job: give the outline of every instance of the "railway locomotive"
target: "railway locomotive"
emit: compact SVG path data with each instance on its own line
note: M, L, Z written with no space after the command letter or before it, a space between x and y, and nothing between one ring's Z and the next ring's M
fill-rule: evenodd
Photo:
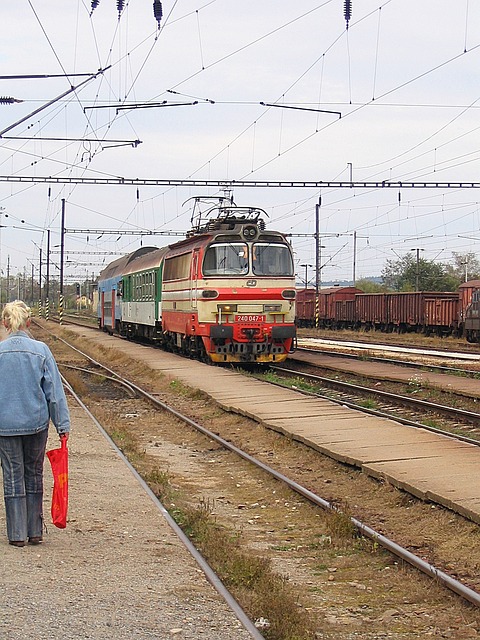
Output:
M294 348L296 334L295 321L295 278L292 248L281 232L265 230L264 211L255 207L237 207L229 198L218 198L214 205L195 197L192 228L185 239L163 248L144 247L111 263L99 274L98 291L98 324L103 330L132 339L147 339L169 350L213 363L263 363L282 362ZM201 213L200 205L209 207Z
M480 342L480 280L473 280L462 284L456 292L401 292L365 293L356 287L334 287L320 290L317 298L314 289L302 289L297 291L297 324L301 327L315 327L337 329L374 330L403 333L413 331L430 335L445 336L449 335L462 336L470 343Z

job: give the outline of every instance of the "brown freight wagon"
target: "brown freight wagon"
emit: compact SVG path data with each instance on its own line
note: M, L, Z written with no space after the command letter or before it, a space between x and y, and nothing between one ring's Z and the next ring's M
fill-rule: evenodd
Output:
M449 335L458 333L459 323L459 314L460 300L458 292L444 293L439 294L435 293L425 293L424 332L428 335L435 333L437 335Z
M411 331L422 332L429 334L434 332L438 335L446 335L451 333L456 329L458 312L458 293L454 292L405 292L401 293L386 293L387 321L387 331L394 331L402 333Z
M335 300L335 323L338 328L354 328L355 324L355 299L349 300Z
M362 293L355 296L355 310L356 328L366 330L386 330L387 322L386 299L386 293Z
M298 327L310 327L314 326L315 310L315 289L309 288L304 288L302 289L297 289L295 302L296 310L296 322Z
M336 309L336 303L341 302L354 301L356 294L362 292L357 287L333 287L320 290L318 296L318 326L322 328L340 328L344 325L337 322ZM296 317L298 326L308 326L312 327L316 325L316 294L315 289L309 288L305 289L297 289L296 300Z

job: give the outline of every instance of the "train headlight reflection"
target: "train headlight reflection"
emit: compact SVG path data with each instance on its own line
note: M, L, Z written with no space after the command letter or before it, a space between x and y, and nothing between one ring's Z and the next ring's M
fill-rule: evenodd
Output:
M237 305L235 304L218 304L217 306L217 310L222 312L223 313L229 313L236 312L237 310Z

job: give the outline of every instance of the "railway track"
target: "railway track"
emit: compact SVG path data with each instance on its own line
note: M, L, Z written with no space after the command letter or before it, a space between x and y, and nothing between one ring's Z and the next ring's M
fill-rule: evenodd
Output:
M289 378L302 378L308 383L313 383L320 387L317 393L327 398L376 415L382 415L410 425L422 427L435 432L453 436L476 445L480 442L480 414L473 410L464 409L406 395L397 390L393 392L383 391L376 387L370 387L310 373L301 373L302 362L298 369L290 369L284 366L271 367L282 376ZM436 364L427 366L423 363L383 358L369 357L369 361L387 363L422 370L438 370L444 373L455 373L464 377L479 378L480 371L453 368ZM92 328L92 324L88 318L78 318L74 316L67 318L65 322ZM363 359L359 355L329 352L333 357L352 359ZM373 397L378 409L369 406L363 399ZM306 348L299 348L300 352L316 354L317 350ZM412 384L421 387L417 380L413 380ZM296 362L294 354L289 360ZM439 422L438 426L433 426L432 422ZM450 389L449 394L455 393ZM329 390L338 392L333 394ZM322 349L322 355L326 354ZM472 407L476 409L474 402Z
M277 471L257 458L230 441L230 436L226 439L199 425L195 420L181 414L156 398L150 393L146 394L135 384L130 381L123 380L123 384L127 384L138 393L142 393L148 400L160 407L161 411L167 411L207 437L217 445L227 449L250 464L255 464L264 472L268 473L304 497L323 508L332 510L337 513L341 512L335 500L328 500L303 486L294 479L289 478L286 474ZM441 581L449 588L454 587L454 591L478 605L480 596L474 591L465 586L443 570L433 566L422 558L414 554L407 548L397 544L380 532L375 530L354 517L349 517L350 522L361 535L370 537L373 541L374 545L383 544L392 552L398 553L402 561L412 562L413 566L425 571L437 580ZM118 374L110 369L107 374L117 378ZM100 365L97 361L95 368ZM465 573L462 569L459 573ZM331 637L342 637L337 635Z
M322 332L312 335L305 330L299 329L298 334L298 339L301 345L314 347L322 345L322 347L335 346L335 348L378 351L417 354L428 353L437 355L441 358L450 359L457 357L462 360L480 360L480 350L478 344L472 344L459 340L447 339L442 341L442 346L432 345L431 339L422 337L415 334L410 334L414 339L407 341L402 341L398 334L373 333L360 335L356 332L350 332L346 331L341 335L329 332Z
M420 370L436 371L447 374L452 374L476 379L480 379L480 371L476 368L463 368L441 363L446 359L422 356L420 361L416 360L399 359L394 357L382 357L373 355L376 351L368 351L368 355L365 355L365 351L359 353L357 349L352 349L352 352L346 352L342 347L342 350L327 350L322 348L320 354L335 358L354 360L360 360L372 362L383 363ZM295 353L312 354L318 353L321 349L316 349L298 346ZM408 353L404 354L408 357ZM473 363L477 363L474 359ZM292 357L289 359L296 359Z
M480 413L442 404L432 402L409 396L402 395L398 392L388 392L375 388L304 372L299 367L292 369L281 366L271 368L281 379L292 381L291 385L298 387L299 382L303 381L305 389L308 385L314 394L358 410L393 419L399 422L458 439L471 444L480 445ZM431 425L434 421L438 423L437 427ZM313 370L310 365L308 369Z
M239 603L232 595L220 578L197 549L191 540L177 523L166 507L123 452L117 445L104 426L99 421L72 387L68 385L70 392L111 445L144 490L150 497L179 539L204 573L208 581L217 591L237 618L245 630L253 640L261 640L263 636L255 624L246 614ZM130 382L113 373L110 379L113 384L120 384L130 391L142 395L151 402L158 402L146 392L135 386ZM98 369L110 370L91 359L91 363ZM85 368L83 372L89 372Z

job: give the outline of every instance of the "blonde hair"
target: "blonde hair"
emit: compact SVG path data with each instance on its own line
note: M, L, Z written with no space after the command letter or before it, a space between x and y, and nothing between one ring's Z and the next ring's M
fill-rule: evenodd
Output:
M2 313L2 318L7 332L12 333L27 328L27 323L31 316L31 309L22 300L16 300L6 304Z

